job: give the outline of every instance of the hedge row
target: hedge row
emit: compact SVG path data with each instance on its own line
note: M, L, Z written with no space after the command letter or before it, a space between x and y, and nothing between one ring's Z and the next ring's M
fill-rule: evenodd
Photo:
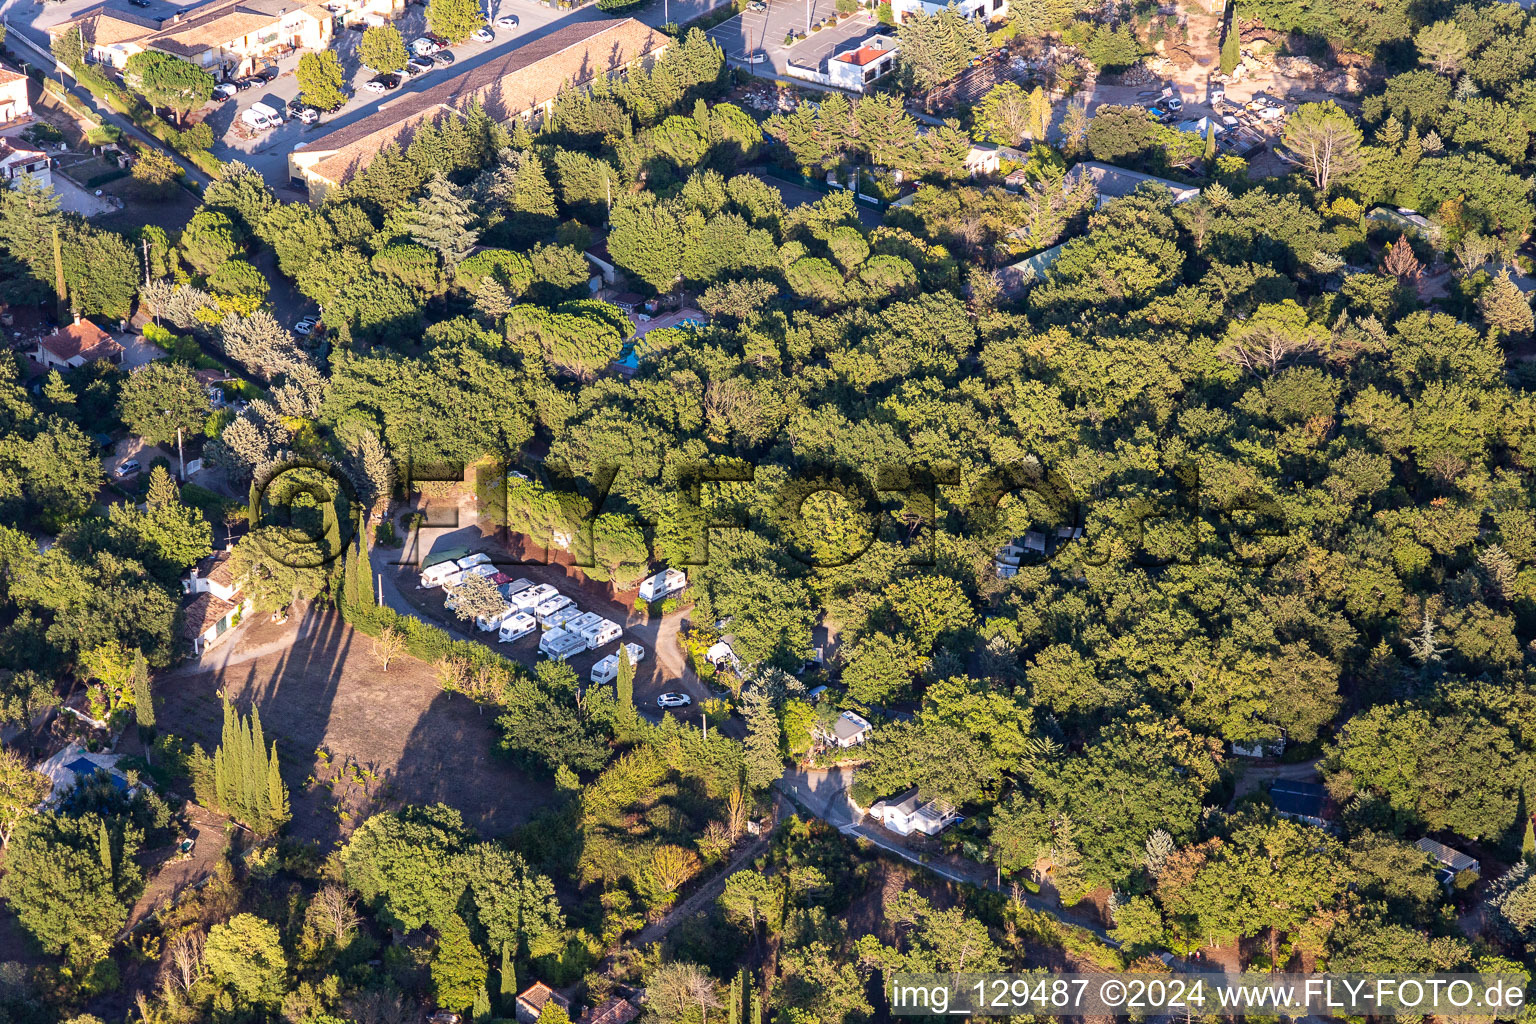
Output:
M525 667L504 657L481 644L456 638L446 631L414 616L402 614L391 608L371 605L357 608L339 600L338 604L346 621L360 632L377 637L387 628L393 628L404 634L407 654L431 665L451 656L461 659L474 669L484 665L503 670L512 675L526 674Z

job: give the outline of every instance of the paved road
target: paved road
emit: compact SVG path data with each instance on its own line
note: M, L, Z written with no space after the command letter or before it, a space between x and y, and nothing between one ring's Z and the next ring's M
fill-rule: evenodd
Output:
M873 33L879 28L873 17L863 12L836 25L814 33L808 38L790 47L783 45L790 31L806 32L810 22L827 18L835 13L834 0L768 0L766 11L747 11L711 29L708 34L719 44L732 64L762 75L782 75L790 61L805 66L815 67L832 53L853 47L852 41ZM759 49L766 51L768 61L764 64L750 65L743 59L746 53Z
M208 184L209 178L189 162L125 118L98 101L89 91L77 85L65 70L64 79L71 93L91 110L99 121L115 126L127 136L144 144L164 151L182 168L189 180L200 188ZM56 64L49 50L46 32L27 31L6 13L8 35L15 30L16 36L10 47L16 54L29 56L32 63L57 79L58 75ZM9 9L0 2L0 13ZM41 36L40 44L36 36Z

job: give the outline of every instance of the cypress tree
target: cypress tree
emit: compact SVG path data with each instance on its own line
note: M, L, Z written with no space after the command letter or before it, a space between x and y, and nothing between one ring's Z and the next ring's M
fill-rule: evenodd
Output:
M257 482L254 478L250 487L247 517L250 527L254 529L258 524L260 509L260 493Z
M626 646L621 643L618 655L618 660L616 686L616 696L618 705L623 712L627 714L633 712L633 684L635 673L635 667Z
M242 775L239 762L240 740L239 722L232 706L226 698L224 702L224 721L222 741L214 756L215 763L219 809L225 814L234 814L238 804L238 796Z
M237 798L237 812L239 817L248 823L258 815L253 814L259 807L260 793L265 781L264 748L256 743L255 723L250 719L242 719L239 731L240 762L239 791Z
M109 879L113 877L113 866L110 839L104 821L98 821L98 853L101 864Z
M740 1019L742 1007L742 989L743 973L739 971L731 980L730 992L727 1005L728 1013L728 1024L740 1024Z
M471 1011L472 1018L477 1021L488 1020L491 1014L490 999L486 987L482 983L475 995Z
M510 942L504 941L501 945L501 964L499 974L500 1001L503 1012L508 1012L513 1008L517 992L517 982Z
M156 724L146 658L141 651L135 651L132 681L136 712L136 719L142 735L152 733Z
M1221 73L1231 75L1241 62L1241 45L1240 32L1237 26L1234 13L1233 19L1221 46L1219 60Z
M290 810L287 789L280 776L278 756L275 741L272 745L267 765L265 816L274 829L290 819Z
M762 1020L762 1013L761 996L753 992L750 998L750 1007L749 1024L761 1024Z

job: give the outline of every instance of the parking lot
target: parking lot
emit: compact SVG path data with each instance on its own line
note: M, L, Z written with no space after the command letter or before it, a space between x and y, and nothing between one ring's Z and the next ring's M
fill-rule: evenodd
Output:
M854 40L860 39L879 28L874 18L866 12L862 12L836 25L811 34L808 38L789 47L784 46L785 37L792 31L807 32L807 25L835 14L834 0L768 0L765 11L748 11L717 26L708 33L720 46L732 63L746 67L745 55L759 48L767 53L766 66L781 75L791 60L800 65L815 67L834 52L851 47ZM758 64L755 70L765 70L765 64Z
M305 125L292 118L280 127L252 135L240 128L240 113L259 101L286 113L288 102L298 96L299 86L295 73L299 58L298 54L279 62L279 76L274 82L239 93L234 99L210 108L206 117L218 140L212 152L222 159L238 159L257 169L274 188L287 186L287 154L297 145L367 116L408 92L432 88L441 81L499 57L567 22L605 18L593 5L574 11L563 11L528 0L490 0L495 39L489 43L467 41L451 48L455 63L406 79L398 90L381 95L364 90L364 86L376 73L362 67L356 54L363 32L345 28L338 30L333 48L349 76L350 101L337 111L323 115L317 124ZM426 32L424 8L412 5L394 23L407 43ZM520 21L515 28L494 27L494 20L510 13Z

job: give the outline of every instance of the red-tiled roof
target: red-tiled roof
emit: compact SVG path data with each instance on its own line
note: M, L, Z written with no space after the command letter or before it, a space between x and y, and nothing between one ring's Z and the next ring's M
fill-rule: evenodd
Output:
M569 1000L541 981L537 981L517 997L517 1003L526 1005L537 1016L547 1002L553 1001L563 1009L569 1009Z
M838 55L834 59L859 66L863 66L873 62L893 52L893 51L870 46L862 46L857 50Z
M123 350L119 343L91 321L82 319L61 329L53 334L40 339L39 346L65 362L79 356L91 361L120 354Z
M222 586L233 586L234 580L231 563L231 554L227 551L221 551L209 556L199 563L198 570L199 576Z
M639 1009L623 998L611 997L597 1008L588 1008L579 1019L578 1024L631 1024L640 1014Z
M189 641L196 639L232 611L236 606L215 596L211 592L205 591L198 594L184 607L182 637Z

